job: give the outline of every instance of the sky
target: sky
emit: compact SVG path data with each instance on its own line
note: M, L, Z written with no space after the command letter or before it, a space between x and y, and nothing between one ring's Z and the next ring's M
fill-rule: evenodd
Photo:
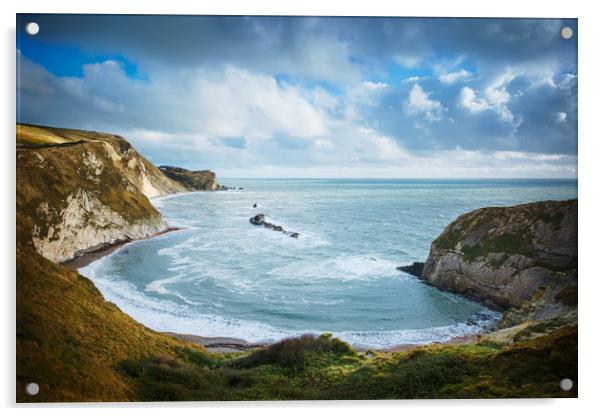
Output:
M17 19L17 122L109 132L125 137L151 162L195 169L213 169L219 177L476 178L577 178L577 21L573 19L488 19L200 16L51 15L20 14ZM38 22L41 31L33 37L25 32L27 22ZM564 26L572 27L574 36L565 40L559 33Z

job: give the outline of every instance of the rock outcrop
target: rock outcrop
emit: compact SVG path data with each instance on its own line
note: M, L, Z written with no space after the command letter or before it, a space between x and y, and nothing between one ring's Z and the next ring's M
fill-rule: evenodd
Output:
M425 263L423 262L414 262L410 265L400 266L396 269L407 273L417 277L421 277L424 269Z
M273 224L265 221L265 215L260 213L250 218L249 221L252 225L262 226L271 230L281 232L293 238L299 238L300 234L295 232L286 231L282 226Z
M183 186L166 177L162 172L143 157L125 139L113 135L93 132L24 125L17 125L17 222L19 242L33 246L37 252L53 262L65 262L85 252L118 242L149 237L168 228L159 213L151 204L147 198L186 190Z
M194 171L182 168L169 166L160 166L159 168L166 176L180 184L188 191L207 191L232 189L219 185L216 181L216 174L210 170L206 170Z
M502 208L483 208L464 214L448 225L442 233L432 244L421 278L426 282L442 289L458 292L504 309L512 309L505 316L508 326L529 319L550 319L567 314L576 309L577 277L577 200L564 201L547 201Z

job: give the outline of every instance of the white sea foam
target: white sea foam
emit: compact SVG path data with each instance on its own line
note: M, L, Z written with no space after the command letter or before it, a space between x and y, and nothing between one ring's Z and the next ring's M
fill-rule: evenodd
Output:
M319 335L324 332L329 332L327 328L322 329L292 330L280 329L264 323L195 312L191 308L171 301L148 297L126 281L89 276L108 300L115 303L124 311L140 322L156 330L192 334L211 337L220 336L239 338L252 342L275 342L285 338L297 336L308 333ZM480 333L499 318L499 313L484 310L482 314L473 320L474 324L462 323L432 328L416 329L404 329L389 331L349 331L333 332L333 335L357 347L376 348L388 348L402 344L422 344L447 341L456 337Z
M395 267L399 264L393 261L381 258L373 253L361 256L353 255L342 255L313 263L303 260L285 265L272 270L267 274L281 278L312 280L327 279L331 279L343 281L356 280L367 280L381 278L388 278L392 277L405 278Z

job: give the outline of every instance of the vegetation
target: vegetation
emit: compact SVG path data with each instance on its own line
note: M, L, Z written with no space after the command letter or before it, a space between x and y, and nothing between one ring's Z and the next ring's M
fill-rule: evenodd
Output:
M205 351L201 348L155 332L143 326L119 310L114 304L106 302L91 281L72 270L47 260L29 248L17 246L17 401L110 401L131 400L137 397L132 390L130 384L114 367L126 359L138 359L158 355L172 358L182 354L181 347L192 351L185 358L199 365L203 363L197 357ZM26 396L24 387L29 381L40 384L40 393L36 396Z
M564 215L562 211L566 205L576 204L576 200L555 202L551 205L545 202L520 205L515 207L511 211L506 208L482 208L463 215L450 224L438 238L433 242L433 246L438 250L454 251L459 248L465 260L471 262L481 257L485 257L493 253L502 253L507 257L488 261L493 268L499 268L508 256L516 254L530 257L534 256L532 226L538 223L550 225L554 231L560 230ZM510 217L514 216L523 220L516 221L529 224L519 229L511 229L506 225L513 222Z
M300 338L286 340L265 349L253 352L243 357L222 357L210 363L196 364L182 356L167 360L160 357L122 363L121 372L134 381L136 393L141 400L274 400L297 399L387 399L447 398L540 397L577 397L577 385L569 393L559 389L559 382L563 377L577 381L577 330L575 326L564 326L547 335L533 340L521 341L510 347L491 343L418 347L399 353L381 353L372 359L357 353L343 343L328 336L316 337L307 335Z

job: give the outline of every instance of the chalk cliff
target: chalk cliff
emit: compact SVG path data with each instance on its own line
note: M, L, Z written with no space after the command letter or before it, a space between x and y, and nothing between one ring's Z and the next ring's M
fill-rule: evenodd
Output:
M182 185L169 179L157 168L137 152L125 139L111 134L25 125L17 125L17 211L18 239L24 244L32 244L36 251L51 261L60 262L69 260L83 253L117 242L148 237L166 229L166 225L158 211L151 204L147 198L187 190Z

